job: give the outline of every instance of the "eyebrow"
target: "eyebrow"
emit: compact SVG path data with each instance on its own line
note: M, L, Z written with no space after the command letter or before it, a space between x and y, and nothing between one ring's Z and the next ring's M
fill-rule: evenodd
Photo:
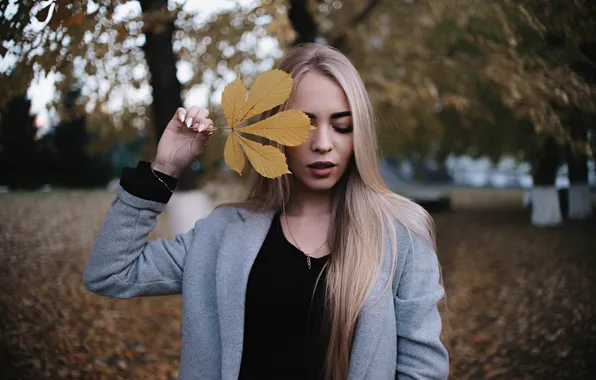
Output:
M337 119L345 117L351 116L351 112L349 111L341 111L343 112L338 112L331 114L331 119ZM312 114L313 113L304 112L309 118L316 119L316 115Z

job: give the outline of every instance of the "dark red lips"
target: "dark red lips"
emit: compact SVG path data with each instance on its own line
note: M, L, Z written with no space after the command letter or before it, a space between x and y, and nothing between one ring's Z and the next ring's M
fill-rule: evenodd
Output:
M327 161L318 161L314 163L307 166L310 168L315 169L327 169L336 166L334 163Z

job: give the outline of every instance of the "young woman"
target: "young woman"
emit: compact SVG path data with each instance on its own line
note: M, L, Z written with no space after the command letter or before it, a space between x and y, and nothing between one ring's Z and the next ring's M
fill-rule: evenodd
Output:
M176 178L201 154L213 128L207 110L196 107L178 110L163 133L153 163L140 162L136 169L124 169L119 192L108 211L83 276L86 287L95 293L116 298L183 293L183 328L180 379L332 379L336 380L445 379L449 375L448 355L439 338L442 326L437 304L443 296L431 218L421 207L387 189L378 172L375 127L369 97L357 72L344 55L326 46L303 45L290 52L278 67L295 78L291 96L280 109L293 108L307 113L316 127L302 146L284 149L293 174L270 180L256 175L246 202L219 207L188 232L173 239L147 240L176 185Z

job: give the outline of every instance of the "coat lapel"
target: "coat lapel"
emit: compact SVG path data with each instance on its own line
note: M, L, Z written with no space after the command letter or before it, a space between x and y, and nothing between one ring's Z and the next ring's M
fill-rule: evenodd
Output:
M218 309L219 313L222 357L222 379L237 379L239 375L243 345L246 289L249 275L253 264L269 230L271 225L273 214L252 213L245 210L238 210L242 220L231 223L227 226L224 235L224 241L218 255L216 271L216 289Z

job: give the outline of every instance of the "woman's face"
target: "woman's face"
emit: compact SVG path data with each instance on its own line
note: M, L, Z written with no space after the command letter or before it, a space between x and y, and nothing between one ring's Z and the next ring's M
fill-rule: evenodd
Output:
M291 105L291 109L297 109L306 113L311 119L312 125L318 128L310 132L309 139L300 146L287 148L288 158L290 169L300 184L311 190L318 191L330 190L339 180L346 171L353 153L353 128L351 112L345 93L339 85L329 78L317 72L308 72L299 82Z

